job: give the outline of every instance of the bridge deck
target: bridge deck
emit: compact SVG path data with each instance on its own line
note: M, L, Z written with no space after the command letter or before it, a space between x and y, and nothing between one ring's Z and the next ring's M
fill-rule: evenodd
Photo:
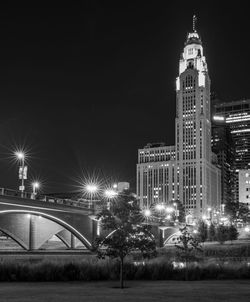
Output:
M56 209L67 210L71 212L79 212L83 213L84 212L88 215L92 214L96 209L96 205L90 206L86 204L86 200L78 200L66 199L56 198L48 196L44 196L41 198L35 198L34 194L28 192L24 192L16 191L4 188L0 188L0 203L6 203L16 205L21 205L35 207L51 208Z

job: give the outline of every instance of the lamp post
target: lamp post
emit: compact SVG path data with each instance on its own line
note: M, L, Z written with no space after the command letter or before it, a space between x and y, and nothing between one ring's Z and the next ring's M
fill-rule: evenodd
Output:
M86 190L90 195L90 200L88 204L88 207L91 208L93 203L92 199L94 194L98 191L98 186L96 184L90 183L92 184L87 184L85 188Z
M146 225L148 225L148 220L151 215L151 213L150 208L149 210L148 208L144 210L144 215L146 218Z
M32 190L33 188L32 195L32 199L35 199L37 194L37 190L38 190L40 186L39 182L33 182L32 185Z
M179 214L178 206L176 202L173 203L175 214L175 222L178 223L179 219L178 220Z
M213 221L211 220L213 220L212 217L212 208L210 207L207 208L208 216L208 218L211 225Z
M24 180L27 179L27 166L25 166L25 153L21 151L15 153L16 157L20 162L19 173L19 178L21 181L21 186L19 186L19 190L21 191L21 195L23 198L23 194L25 189L24 183Z
M110 201L116 197L118 196L118 192L113 189L107 189L106 191L105 189L104 195L107 199L108 200L107 203L107 209L110 210Z

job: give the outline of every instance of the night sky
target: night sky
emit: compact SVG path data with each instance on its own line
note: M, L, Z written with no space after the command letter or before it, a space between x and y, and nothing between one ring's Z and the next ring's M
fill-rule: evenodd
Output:
M250 55L249 10L242 5L237 8L235 3L224 6L218 1L172 1L168 5L168 1L68 1L64 7L64 2L58 2L59 6L53 6L53 2L33 2L33 6L25 6L25 2L19 2L19 6L8 1L9 7L0 7L0 75L0 187L18 188L17 172L18 166L11 157L16 148L23 147L29 151L29 182L33 179L38 178L43 181L43 192L59 192L75 190L78 180L86 175L95 175L107 181L129 181L135 191L137 151L149 142L165 142L169 145L174 145L175 93L175 79L178 74L178 62L187 34L192 28L192 14L196 14L198 18L197 27L202 39L213 90L222 100L227 101L250 97Z

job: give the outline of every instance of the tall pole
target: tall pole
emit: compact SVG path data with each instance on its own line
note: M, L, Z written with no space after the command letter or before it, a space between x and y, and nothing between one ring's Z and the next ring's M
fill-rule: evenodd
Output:
M19 178L21 181L21 186L20 184L19 189L21 192L21 197L23 197L25 187L24 186L24 179L28 178L27 177L27 167L25 167L25 153L23 152L16 152L15 154L17 158L20 162L19 173Z
M32 186L33 189L31 198L34 199L36 199L37 191L40 186L39 182L34 182L33 181Z
M23 198L24 188L24 155L21 159L22 168L21 179L21 188L22 196Z

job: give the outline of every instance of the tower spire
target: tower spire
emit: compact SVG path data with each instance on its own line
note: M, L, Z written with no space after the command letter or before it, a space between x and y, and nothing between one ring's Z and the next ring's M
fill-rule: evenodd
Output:
M193 32L196 32L196 25L197 19L196 15L193 15Z

